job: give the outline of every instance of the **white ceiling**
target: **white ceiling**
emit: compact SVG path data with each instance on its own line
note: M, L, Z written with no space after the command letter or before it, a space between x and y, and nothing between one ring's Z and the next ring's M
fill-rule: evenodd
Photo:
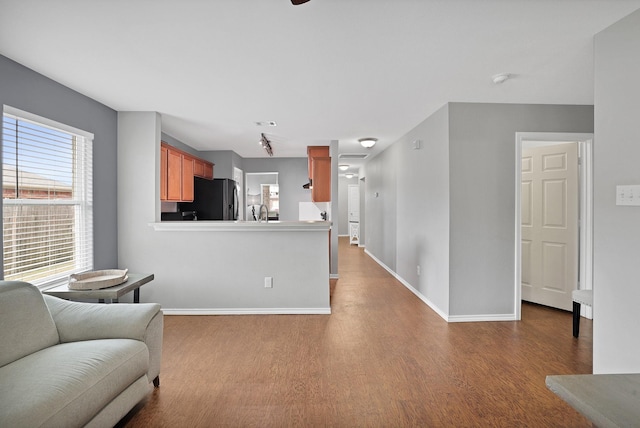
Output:
M365 152L356 141L362 137L377 137L380 143L370 151L373 155L401 137L447 102L475 102L593 104L593 35L640 7L640 0L313 0L297 7L285 0L0 0L0 53L119 111L160 111L164 131L198 150L233 150L243 157L267 156L257 143L261 132L267 133L277 157L305 157L307 145L339 140L340 152ZM492 84L491 76L507 71L515 77L500 85ZM257 127L255 121L277 121L277 127Z

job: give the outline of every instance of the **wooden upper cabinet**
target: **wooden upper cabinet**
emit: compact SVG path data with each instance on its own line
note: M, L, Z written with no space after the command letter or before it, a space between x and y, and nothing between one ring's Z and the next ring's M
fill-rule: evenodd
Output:
M311 198L313 202L327 202L331 201L331 163L330 150L329 146L307 146L308 162L308 171L311 182Z
M188 156L182 155L182 180L181 195L182 201L194 201L194 159Z
M168 148L167 153L167 201L182 201L182 157L180 153Z
M213 179L213 164L207 161L198 158L194 158L194 176L203 178L208 179Z
M312 161L312 185L311 194L313 202L327 202L331 201L331 157L314 157Z
M329 150L329 146L307 146L308 162L308 174L309 178L313 180L313 164L312 160L317 157L330 157Z
M168 151L167 147L163 146L161 148L160 183L160 200L167 200L167 195L168 173Z
M189 202L194 200L194 177L197 176L209 179L213 179L213 164L168 145L164 141L161 145L160 174L160 198L162 201Z
M205 162L204 165L204 169L203 178L208 179L213 179L214 175L214 165L213 163Z
M194 159L194 175L200 177L204 176L204 161L199 159Z

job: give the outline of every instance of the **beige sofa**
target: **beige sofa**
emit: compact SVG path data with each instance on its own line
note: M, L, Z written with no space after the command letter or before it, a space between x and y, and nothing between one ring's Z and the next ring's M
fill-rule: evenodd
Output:
M152 383L158 387L162 344L163 314L158 304L98 304L71 302L42 294L37 287L24 282L0 281L0 427L112 427L153 389Z

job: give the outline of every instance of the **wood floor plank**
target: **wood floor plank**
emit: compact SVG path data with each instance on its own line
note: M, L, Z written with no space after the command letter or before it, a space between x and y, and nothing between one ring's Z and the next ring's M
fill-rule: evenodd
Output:
M356 246L349 246L347 238L339 238L340 279L331 286L332 315L165 316L164 344L160 386L119 425L123 427L286 427L290 426L385 427L415 426L420 427L590 427L590 423L544 387L547 374L579 374L592 372L592 322L582 319L580 338L572 338L571 313L523 303L521 322L447 323Z

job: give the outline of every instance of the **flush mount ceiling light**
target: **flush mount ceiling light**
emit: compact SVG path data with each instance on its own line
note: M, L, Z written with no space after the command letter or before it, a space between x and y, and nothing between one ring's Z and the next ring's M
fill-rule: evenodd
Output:
M345 170L349 169L349 165L347 164L339 164L338 167L341 171L347 171Z
M351 179L354 175L355 174L350 173L348 173L344 175L347 179Z
M263 134L262 132L260 141L258 143L264 148L268 155L272 157L273 155L273 150L271 146L271 143L267 138L264 133Z
M374 146L376 144L377 140L376 138L362 138L358 140L362 146L366 148L370 148Z
M508 73L502 73L492 76L492 80L494 84L500 84L509 79L512 76Z

